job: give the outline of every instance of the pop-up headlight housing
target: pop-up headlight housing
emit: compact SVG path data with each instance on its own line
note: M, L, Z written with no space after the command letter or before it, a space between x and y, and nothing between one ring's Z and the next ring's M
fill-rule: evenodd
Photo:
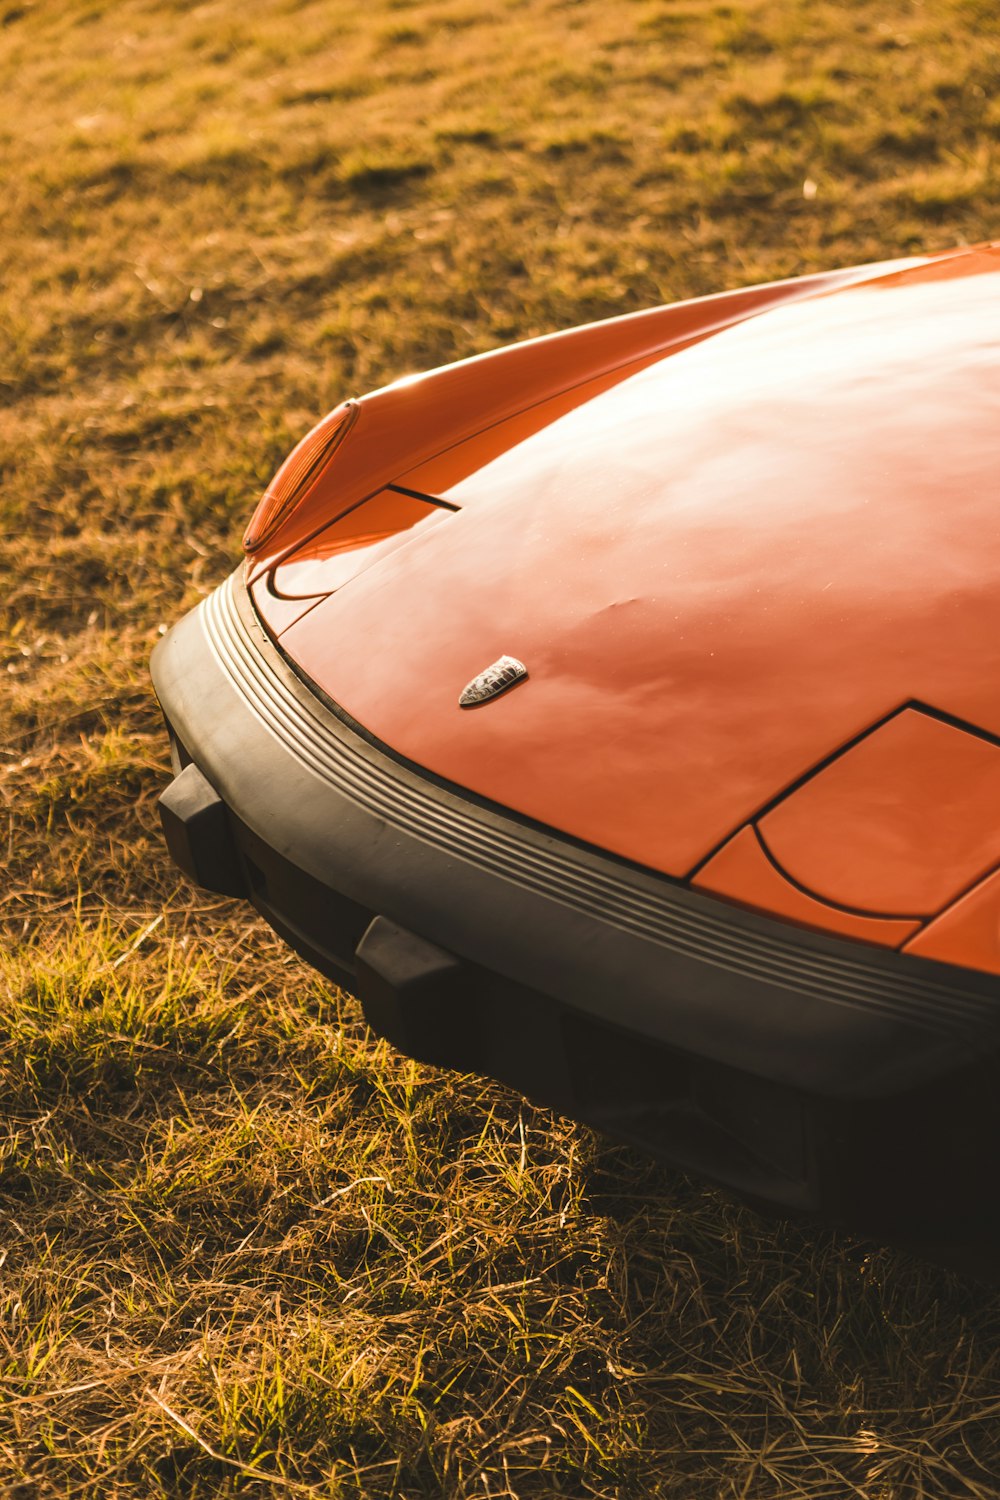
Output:
M359 411L359 402L350 399L338 406L303 438L280 467L261 498L243 538L243 550L251 556L257 553L304 498L327 466L353 426Z

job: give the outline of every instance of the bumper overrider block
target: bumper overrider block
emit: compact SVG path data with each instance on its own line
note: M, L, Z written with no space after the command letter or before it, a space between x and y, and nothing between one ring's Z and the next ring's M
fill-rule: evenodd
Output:
M160 801L168 848L181 869L200 886L248 899L282 937L322 972L357 993L370 1026L409 1054L429 1063L488 1074L559 1110L779 1211L803 1211L987 1274L1000 1266L1000 1204L992 1186L1000 1132L1000 995L995 977L787 926L575 843L476 800L393 756L300 678L259 624L238 573L159 643L151 667L180 770Z

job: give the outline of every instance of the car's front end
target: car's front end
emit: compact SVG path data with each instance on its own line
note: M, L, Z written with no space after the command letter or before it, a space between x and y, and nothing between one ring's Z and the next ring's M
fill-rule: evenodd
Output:
M339 407L279 473L247 534L248 561L159 645L152 665L179 772L161 803L173 857L199 885L246 898L314 966L358 993L370 1024L417 1058L494 1075L538 1099L765 1204L810 1213L983 1268L1000 1255L1000 1214L987 1187L1000 1136L1000 892L1000 697L990 673L1000 535L987 489L997 388L976 383L1000 339L983 309L1000 279L998 256L989 251L802 280L614 321L461 364Z

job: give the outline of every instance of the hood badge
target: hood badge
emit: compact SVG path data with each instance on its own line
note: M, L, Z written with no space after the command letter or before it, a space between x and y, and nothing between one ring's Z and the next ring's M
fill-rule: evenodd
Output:
M462 708L474 707L494 698L527 677L527 668L520 660L504 654L470 681L460 695L459 704Z

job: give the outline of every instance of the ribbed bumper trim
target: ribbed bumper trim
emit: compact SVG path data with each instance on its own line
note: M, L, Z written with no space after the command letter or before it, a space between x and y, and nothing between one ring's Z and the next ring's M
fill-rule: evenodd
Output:
M899 955L870 954L848 942L812 938L763 918L745 926L746 914L655 874L571 844L426 780L388 753L373 755L370 743L350 731L318 697L307 694L257 622L240 578L235 574L200 606L205 633L217 660L249 706L285 750L341 794L395 828L477 869L663 949L665 961L675 954L752 981L921 1025L954 1041L967 1040L982 1047L984 1031L1000 1038L1000 999L979 975L933 966L935 972L955 979L948 983L924 976L931 964Z

